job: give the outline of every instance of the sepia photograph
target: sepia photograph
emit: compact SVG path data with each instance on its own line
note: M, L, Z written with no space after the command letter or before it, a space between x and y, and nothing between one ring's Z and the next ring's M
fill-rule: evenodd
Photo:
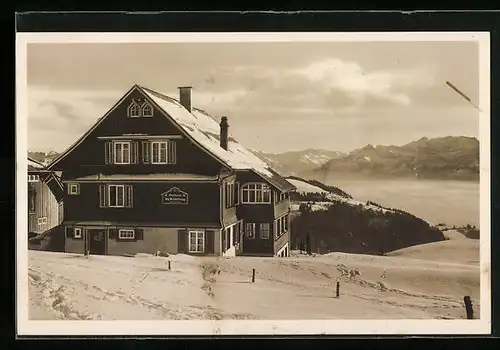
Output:
M393 33L179 33L50 33L17 33L17 230L17 306L19 331L28 334L393 334L490 333L490 194L489 35L485 33Z

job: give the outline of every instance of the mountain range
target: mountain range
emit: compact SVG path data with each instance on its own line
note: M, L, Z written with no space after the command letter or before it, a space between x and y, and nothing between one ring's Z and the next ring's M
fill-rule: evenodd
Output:
M430 139L425 137L401 146L368 145L348 153L344 153L324 150L307 150L299 152L290 152L278 154L272 154L257 152L258 156L286 176L294 175L326 182L336 178L351 178L365 179L384 178L389 179L400 178L446 180L479 180L479 142L476 138L460 136L450 136Z

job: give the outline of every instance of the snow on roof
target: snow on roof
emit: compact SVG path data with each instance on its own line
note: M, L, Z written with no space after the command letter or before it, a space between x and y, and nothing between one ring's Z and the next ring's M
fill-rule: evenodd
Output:
M234 138L229 135L228 140L228 151L221 147L219 135L220 131L220 127L217 121L211 116L202 110L194 108L192 114L176 100L167 96L158 93L147 88L141 87L144 91L146 95L150 98L159 106L171 117L190 135L199 143L209 151L233 168L237 170L254 170L259 174L268 177L272 177L275 175L269 170L269 166L254 154L239 144Z
M37 161L32 158L28 157L28 168L43 169L44 167L44 165Z

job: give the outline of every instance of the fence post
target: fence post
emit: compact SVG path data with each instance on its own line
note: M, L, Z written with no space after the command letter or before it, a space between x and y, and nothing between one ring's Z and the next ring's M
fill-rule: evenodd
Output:
M252 272L252 283L256 282L255 281L255 269L253 269Z
M168 260L168 270L171 270L171 262L172 261Z
M473 319L473 311L472 304L470 296L465 296L464 298L464 302L465 306L467 319Z
M340 282L337 281L336 284L336 297L339 298L339 292L340 286Z

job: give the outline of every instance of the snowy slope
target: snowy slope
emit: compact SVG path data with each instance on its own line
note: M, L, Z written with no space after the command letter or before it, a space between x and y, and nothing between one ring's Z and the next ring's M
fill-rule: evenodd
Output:
M87 259L79 255L34 251L29 251L29 319L146 320L222 319L411 319L465 318L462 302L463 295L472 295L476 317L479 317L479 268L477 263L468 261L441 262L426 258L425 254L418 259L333 253L323 256L308 257L293 252L293 258L261 258L241 257L230 259L176 255L165 258L142 255L130 257L91 256ZM340 281L340 299L334 298L336 281ZM250 283L252 268L256 269L256 283ZM209 273L219 267L221 274ZM171 260L172 270L168 270L167 260Z
M394 212L391 210L386 208L382 208L373 204L368 204L364 202L358 201L354 199L346 198L333 193L331 193L318 187L303 181L295 179L287 178L287 181L296 187L297 192L302 194L313 193L323 193L327 194L327 198L331 202L317 202L311 206L312 210L326 210L332 203L339 202L346 203L350 205L355 206L361 205L364 208L368 210L383 212ZM298 210L298 204L292 204L292 209Z

